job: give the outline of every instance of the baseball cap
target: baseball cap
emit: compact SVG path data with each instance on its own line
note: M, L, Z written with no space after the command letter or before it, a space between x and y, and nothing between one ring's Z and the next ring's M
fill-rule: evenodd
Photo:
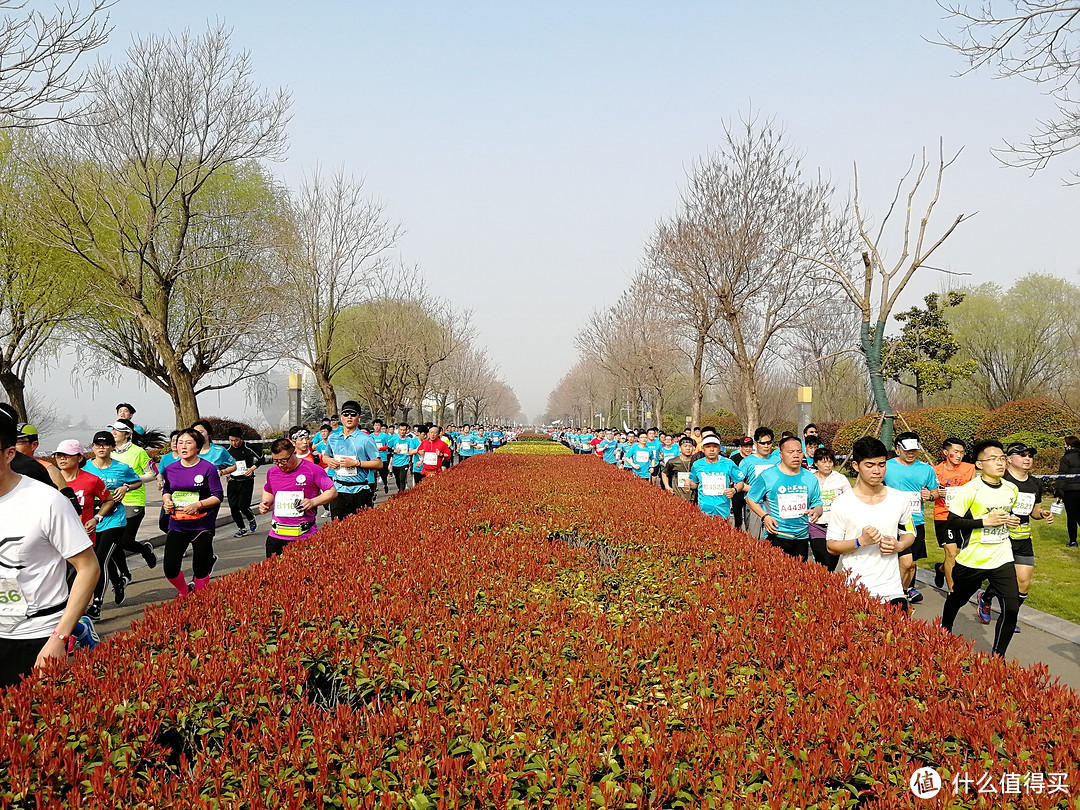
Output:
M1019 442L1009 444L1006 453L1007 456L1018 455L1022 455L1026 453L1031 453L1032 456L1036 455L1037 449Z
M115 446L116 443L114 438L109 431L97 431L92 438L92 445L102 445Z
M714 444L720 446L722 443L720 439L716 436L712 434L707 434L702 440L701 445L704 446L710 444Z
M897 446L906 451L919 450L921 447L918 439L908 438L900 441Z
M36 427L27 423L18 423L18 440L34 441L39 439L39 434Z
M107 428L110 430L125 432L129 434L133 432L133 426L124 420L118 420L112 424Z
M60 442L54 452L54 455L59 454L71 456L80 456L85 455L86 451L82 444L76 439L68 439Z
M753 438L748 436L744 436L739 442L739 446L746 447L753 446L754 442Z

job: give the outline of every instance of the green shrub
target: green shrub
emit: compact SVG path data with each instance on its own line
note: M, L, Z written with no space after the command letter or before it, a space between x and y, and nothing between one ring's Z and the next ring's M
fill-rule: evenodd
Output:
M678 414L666 414L662 417L661 424L662 429L667 433L673 435L677 435L682 434L686 426L687 414L676 413Z
M1010 402L987 414L978 427L975 439L999 438L1023 431L1048 434L1054 436L1064 436L1078 429L1076 418L1060 407L1044 399L1029 399Z
M894 436L909 429L918 433L923 446L932 458L937 459L943 442L947 436L940 426L916 412L900 413L907 425L898 417L894 424ZM850 454L854 442L863 435L880 436L880 430L877 425L878 417L874 415L868 415L847 423L837 431L832 448L836 454Z
M744 435L741 421L733 415L721 416L714 414L707 420L703 417L702 427L709 426L714 427L721 439L726 445L733 444L739 438Z
M940 427L946 436L959 438L970 446L975 439L976 433L981 422L989 413L985 408L975 405L959 405L955 406L928 407L913 412Z
M1035 431L1020 431L1000 438L1000 442L1006 447L1014 443L1022 443L1028 446L1041 450L1054 448L1064 450L1064 438L1046 433Z

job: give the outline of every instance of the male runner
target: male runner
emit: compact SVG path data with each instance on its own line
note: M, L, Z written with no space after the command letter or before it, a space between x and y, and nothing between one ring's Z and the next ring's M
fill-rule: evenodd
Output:
M935 586L940 588L947 583L949 592L952 590L952 570L958 550L958 545L947 527L950 506L960 487L972 480L976 474L975 465L962 461L967 448L962 440L954 437L950 437L945 440L942 449L945 459L933 467L939 484L939 498L935 501L933 510L936 539L945 556L944 563L935 563Z
M269 469L258 509L261 514L273 513L266 543L266 558L281 554L289 544L309 537L315 533L318 507L332 502L339 495L333 483L323 468L309 460L299 458L290 439L280 438L270 446L274 467Z
M901 573L909 603L916 604L923 600L923 596L914 586L914 581L917 561L926 557L924 502L936 500L939 495L939 483L933 468L928 464L917 459L921 448L919 434L909 431L898 434L895 438L896 457L887 462L885 485L890 488L909 493L911 504L912 518L916 533L916 540L900 554Z
M789 555L805 561L808 557L809 523L816 520L822 514L822 503L819 484L815 475L803 467L802 442L793 435L782 440L780 446L780 464L759 471L746 496L747 506L760 518L769 542ZM768 503L768 513L762 505Z
M777 460L772 455L774 433L770 427L760 426L754 431L754 454L747 456L739 463L739 467L743 474L748 487L752 487L757 477L763 470L776 466ZM761 539L764 527L758 513L752 509L747 501L745 506L744 525L747 532L757 539Z
M362 509L372 507L374 502L374 474L382 465L375 442L370 435L359 429L360 407L358 402L349 399L340 408L342 428L331 433L327 441L327 450L323 457L329 470L329 474L335 485L339 496L331 502L331 513L334 519L342 519Z
M665 463L662 477L662 481L666 490L692 503L696 503L697 497L695 490L689 486L691 469L694 462L692 458L697 445L691 436L682 436L678 444L679 454Z
M381 478L384 490L384 494L388 493L388 479L390 467L389 460L390 451L389 444L392 436L384 431L384 425L381 419L375 419L373 422L373 428L371 437L375 440L380 459L383 465L378 472L378 477ZM377 489L378 482L376 480L375 487Z
M739 489L745 489L744 475L738 466L730 459L721 454L721 440L716 435L707 435L703 437L701 447L704 457L692 463L686 487L696 492L698 505L703 513L719 517L731 522L731 499Z
M407 489L409 467L409 457L415 453L421 442L414 437L408 435L409 426L404 421L397 425L397 431L390 444L392 452L391 460L393 473L398 493Z

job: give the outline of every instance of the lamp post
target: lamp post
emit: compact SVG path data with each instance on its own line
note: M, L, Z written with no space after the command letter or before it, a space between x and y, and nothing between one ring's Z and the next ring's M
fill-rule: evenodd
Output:
M289 398L291 425L297 425L301 424L302 373L289 373Z

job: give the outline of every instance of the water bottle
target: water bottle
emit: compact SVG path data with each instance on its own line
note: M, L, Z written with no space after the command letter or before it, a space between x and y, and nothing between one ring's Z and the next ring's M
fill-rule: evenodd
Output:
M92 621L89 617L83 616L74 628L72 635L74 637L76 649L94 649L100 642L100 637L95 628Z
M1053 503L1050 508L1050 512L1054 515L1059 515L1063 513L1064 509L1063 502L1059 500Z

